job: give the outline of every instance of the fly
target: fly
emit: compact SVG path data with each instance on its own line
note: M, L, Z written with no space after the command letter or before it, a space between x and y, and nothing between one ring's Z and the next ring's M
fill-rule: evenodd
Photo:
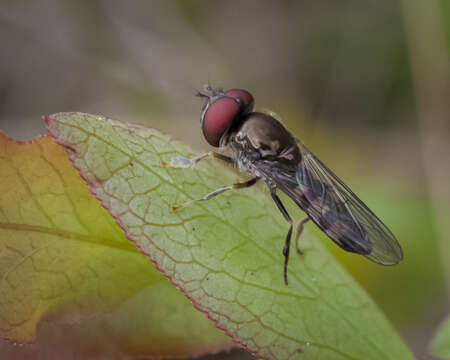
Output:
M198 92L197 96L205 99L201 117L201 126L205 140L215 148L231 148L231 157L212 151L192 159L180 157L172 159L171 165L177 167L189 167L206 158L216 158L233 165L251 176L250 180L220 188L198 199L174 208L184 207L196 201L206 201L229 190L247 188L262 180L267 184L273 200L289 226L283 249L284 261L284 283L288 285L287 270L293 226L293 221L277 194L277 190L283 191L308 215L297 226L295 242L297 253L302 254L298 244L305 223L312 221L332 240L344 250L362 255L378 264L387 265L394 265L402 261L403 255L401 247L393 234L373 212L323 163L302 143L296 139L278 120L267 114L253 111L254 98L247 90L235 89L225 91L206 85L204 88L209 94Z

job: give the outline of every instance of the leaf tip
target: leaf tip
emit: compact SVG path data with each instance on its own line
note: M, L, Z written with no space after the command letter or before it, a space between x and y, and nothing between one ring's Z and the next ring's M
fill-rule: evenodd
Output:
M45 122L47 132L55 141L56 139L56 135L53 130L51 124L52 126L52 115L44 115L41 117L44 122Z

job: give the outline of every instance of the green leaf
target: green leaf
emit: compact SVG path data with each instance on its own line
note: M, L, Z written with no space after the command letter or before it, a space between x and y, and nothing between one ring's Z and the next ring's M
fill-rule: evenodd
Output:
M437 333L434 337L431 343L431 352L433 356L443 359L450 359L450 317L444 321Z
M41 137L29 143L16 142L0 132L0 337L16 342L30 342L35 340L37 323L42 332L33 346L9 348L7 344L0 344L0 353L8 358L28 358L51 351L53 359L64 353L70 343L79 357L95 348L99 353L108 352L112 357L149 356L157 357L192 356L231 347L231 341L215 328L205 316L193 308L187 299L162 276L146 258L124 237L123 233L106 211L92 195L68 159L66 152L49 137ZM45 324L53 325L54 333L46 337ZM78 322L65 332L63 324ZM55 333L59 342L54 342Z
M257 187L238 191L231 191L209 201L199 202L177 211L172 211L172 206L197 198L219 187L236 182L239 178L235 172L214 161L205 160L194 168L182 169L165 166L175 156L195 156L188 147L154 130L115 121L104 117L78 113L59 113L46 118L49 132L59 143L66 147L70 158L95 195L120 225L126 234L191 301L229 335L259 357L269 359L412 359L412 356L390 324L369 297L334 259L307 227L301 241L304 257L292 255L289 266L289 286L284 286L282 248L288 227L273 203L261 190L264 184Z

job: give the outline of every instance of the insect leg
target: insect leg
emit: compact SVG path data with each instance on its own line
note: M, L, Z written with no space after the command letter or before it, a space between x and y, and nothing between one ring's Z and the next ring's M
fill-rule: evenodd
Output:
M210 193L199 199L193 200L191 200L183 204L176 206L171 207L174 211L179 209L190 205L195 202L202 201L210 200L212 198L225 192L226 191L233 189L239 189L251 187L253 185L260 179L258 178L254 178L244 182L240 183L236 183L232 185L226 186L215 190Z
M310 218L308 217L304 218L306 219L301 220L297 227L297 231L295 240L296 248L298 254L303 255L303 253L299 248L299 239L303 230L304 226L304 224L310 220Z
M289 257L291 237L292 234L293 224L292 220L281 201L277 195L274 189L271 189L271 195L278 208L284 217L285 219L290 225L287 235L286 234L285 244L283 248L283 254L285 258L284 265L284 279L285 285L288 285L287 274L287 269Z
M232 158L222 154L211 151L211 152L206 153L191 159L190 159L183 157L176 157L172 158L170 164L163 163L167 166L175 167L180 168L187 168L192 166L196 164L202 160L208 158L215 158L226 162L230 164L234 162Z

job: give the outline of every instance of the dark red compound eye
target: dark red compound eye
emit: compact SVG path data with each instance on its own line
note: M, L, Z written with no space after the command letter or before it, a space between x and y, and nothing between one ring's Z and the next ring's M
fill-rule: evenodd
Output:
M230 97L231 97L240 101L242 105L242 109L244 113L251 112L253 109L254 103L254 99L252 95L247 91L242 89L230 89L232 90L227 90L224 95Z
M233 97L220 96L207 107L202 117L202 129L205 138L209 144L215 147L219 147L221 138L229 127L234 119L241 111L241 105Z

